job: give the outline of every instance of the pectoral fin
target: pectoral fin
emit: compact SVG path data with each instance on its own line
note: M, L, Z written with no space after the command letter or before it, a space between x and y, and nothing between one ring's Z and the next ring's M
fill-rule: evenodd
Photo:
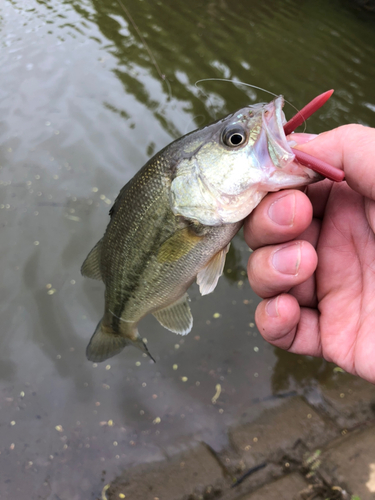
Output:
M202 240L202 236L196 234L188 228L183 229L179 230L164 242L160 248L157 256L158 262L163 263L170 263L175 262L180 259L194 249L197 244Z
M204 295L211 293L215 288L221 275L222 275L224 267L226 255L229 249L230 245L229 243L228 245L214 256L209 262L197 275L196 281L199 286L200 292L203 296Z
M187 294L185 294L179 300L168 307L152 313L162 326L175 333L185 335L191 331L193 320L188 302L189 298Z
M99 241L90 252L86 258L81 268L81 275L94 279L100 280L102 279L100 271L100 257L102 240Z

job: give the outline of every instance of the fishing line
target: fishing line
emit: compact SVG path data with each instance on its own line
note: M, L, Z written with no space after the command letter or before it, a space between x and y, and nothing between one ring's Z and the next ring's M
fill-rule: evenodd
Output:
M152 63L156 69L159 76L164 83L165 81L168 91L168 101L172 100L172 92L170 83L166 77L161 71L159 66L152 52L134 20L128 10L120 0L116 0L120 6L124 11L126 16L127 16L138 35L151 60Z
M272 92L260 87L250 84L230 79L220 78L205 78L207 79L202 79L195 82L195 86L198 90L203 90L198 87L198 84L204 82L209 81L213 81L228 82L233 84L236 85L236 84L243 85L265 92L275 97L279 97L278 95ZM290 102L284 98L284 102L290 105L297 113L298 114L300 114L300 111ZM306 121L301 114L304 124L304 128L303 132L305 132L306 128ZM209 97L207 93L206 95L208 97Z

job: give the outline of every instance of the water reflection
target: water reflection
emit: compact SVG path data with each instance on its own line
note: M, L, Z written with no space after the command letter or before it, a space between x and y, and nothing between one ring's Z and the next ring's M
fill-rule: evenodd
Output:
M374 52L373 22L347 8L339 1L307 3L264 1L255 5L222 1L162 2L139 0L126 5L172 87L172 99L131 23L116 0L44 1L13 0L1 3L0 168L0 207L1 253L0 313L3 328L0 340L1 472L0 497L88 498L99 494L105 469L108 482L126 465L163 458L165 449L182 446L186 440L204 439L217 449L225 443L226 429L243 413L256 414L256 403L293 390L303 392L330 380L333 367L320 360L305 359L277 351L263 342L254 324L254 311L258 300L247 285L246 268L249 251L241 236L236 237L227 259L225 274L214 294L201 298L196 288L191 290L194 331L184 339L163 330L151 316L141 323L140 329L158 363L153 366L135 350L126 350L107 364L95 366L85 360L84 350L102 311L104 290L100 283L81 279L79 265L106 228L109 208L118 192L150 156L178 136L251 102L269 100L261 91L219 82L206 82L198 88L194 82L208 77L234 78L283 94L299 108L324 89L337 88L329 104L308 122L308 131L317 132L352 121L375 124ZM218 383L222 391L215 405L212 401Z
M274 352L276 360L271 379L273 394L275 394L292 389L303 390L312 386L312 380L316 381L320 384L325 384L327 380L333 376L335 365L327 362L319 358L315 358L304 356L295 355L279 349L275 348Z

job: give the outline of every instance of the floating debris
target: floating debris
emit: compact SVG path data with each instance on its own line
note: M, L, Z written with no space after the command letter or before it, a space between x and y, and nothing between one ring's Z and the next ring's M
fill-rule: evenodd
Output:
M344 371L340 366L339 368L338 366L334 368L333 371L335 373L345 373L345 369Z
M188 381L188 377L184 376L182 377L181 378L182 382L187 382Z
M105 369L108 370L112 369L111 368L111 365L109 364L107 365L106 365Z
M177 370L178 369L178 365L176 364L173 365L173 370Z
M218 383L215 387L216 392L214 396L213 396L211 400L213 404L216 404L216 402L219 397L221 393L221 385L219 384Z
M70 220L75 221L77 222L81 220L81 218L76 216L70 215L66 215L66 218Z
M111 484L108 484L104 486L101 494L101 500L108 500L108 498L106 494L106 491L109 489L110 485Z
M221 314L217 312L218 313L214 313L213 315L213 319L214 317L216 319L221 317Z
M55 428L58 432L63 432L63 427L60 425L56 425Z
M159 424L161 422L161 418L160 417L156 417L153 421L153 424Z

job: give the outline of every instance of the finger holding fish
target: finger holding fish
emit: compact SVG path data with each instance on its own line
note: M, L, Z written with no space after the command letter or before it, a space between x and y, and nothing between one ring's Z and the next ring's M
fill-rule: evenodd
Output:
M250 284L253 290L262 298L266 298L275 296L305 282L313 275L317 265L317 256L315 250L311 244L303 240L298 240L279 245L270 245L254 252L250 257L248 263L248 275Z
M310 225L312 218L312 208L311 203L305 194L298 190L285 190L268 194L245 220L244 225L244 234L245 240L250 248L254 250L265 245L284 242L291 240L297 237Z
M270 343L274 345L290 352L312 356L322 356L322 348L319 330L319 312L315 309L299 306L297 299L289 294L283 293L274 298L262 301L258 306L255 315L255 320L259 330L264 338Z

